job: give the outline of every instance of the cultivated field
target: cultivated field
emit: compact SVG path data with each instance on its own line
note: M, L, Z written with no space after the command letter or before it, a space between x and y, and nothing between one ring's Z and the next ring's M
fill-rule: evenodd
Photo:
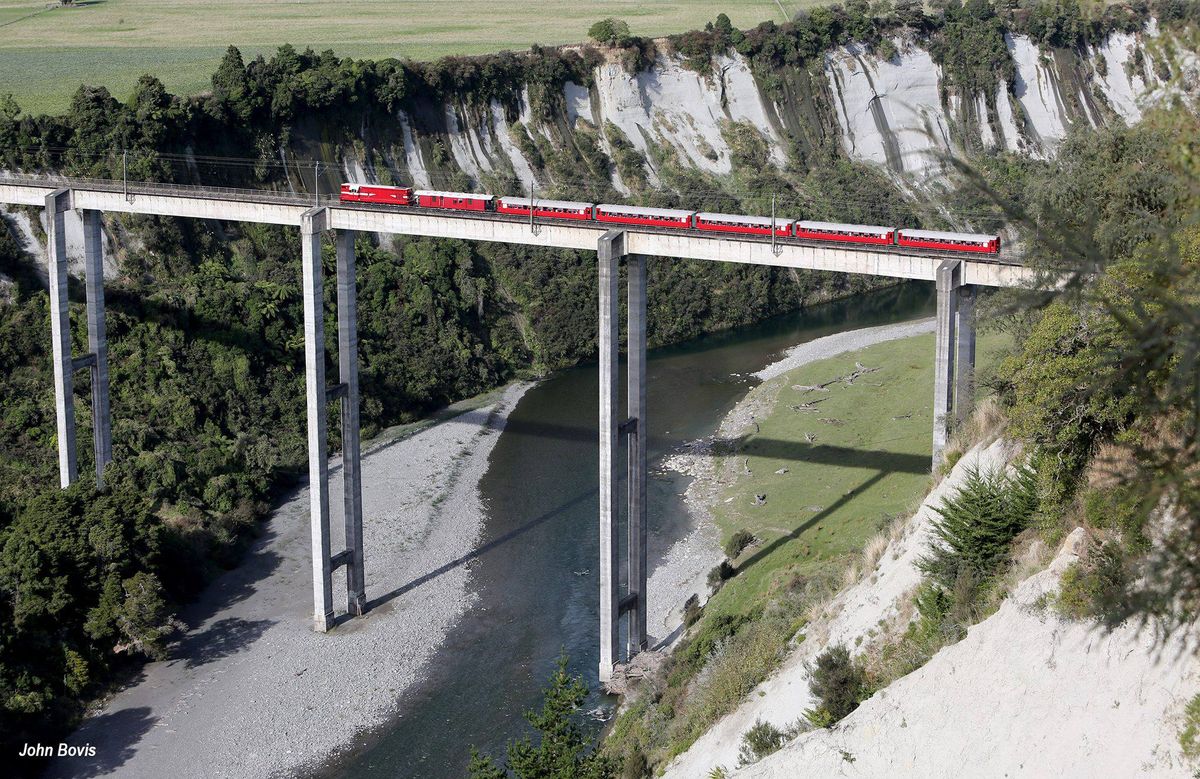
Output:
M161 78L172 91L192 93L207 89L212 71L228 44L238 45L246 56L271 52L284 42L355 57L428 59L450 54L477 54L507 49L522 50L534 43L557 44L583 41L592 22L608 16L626 19L635 35L660 35L698 28L724 11L739 27L750 27L766 19L783 20L801 6L815 4L815 0L682 0L654 2L553 0L501 3L491 0L239 0L80 0L72 7L59 7L45 0L0 0L0 94L11 92L23 108L31 113L61 111L81 83L106 85L117 97L126 98L140 74L150 72Z

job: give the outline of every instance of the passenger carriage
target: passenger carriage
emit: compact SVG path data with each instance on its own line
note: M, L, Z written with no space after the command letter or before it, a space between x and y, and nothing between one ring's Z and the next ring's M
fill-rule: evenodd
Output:
M464 211L477 212L492 210L493 196L468 193L435 191L431 190L417 190L415 194L418 206L426 208L435 208Z
M340 200L350 202L360 202L406 206L412 204L412 188L380 185L354 184L341 184Z
M594 207L594 219L599 222L652 226L683 229L691 226L692 218L695 212L678 209L655 208L608 204L601 204Z
M897 245L907 247L997 254L1000 249L1000 237L991 235L921 230L903 229L898 231Z
M593 215L593 204L584 202L534 199L519 197L504 197L496 199L496 212L514 215L529 216L531 211L535 217L541 217L557 219L591 220Z
M888 245L893 243L895 229L890 227L833 223L805 220L796 222L794 228L795 237L808 240L830 241L874 245Z
M769 217L736 215L717 213L700 212L695 214L694 225L696 229L705 231L744 234L771 235L773 225L775 235L781 237L790 237L792 233L792 220L773 220Z

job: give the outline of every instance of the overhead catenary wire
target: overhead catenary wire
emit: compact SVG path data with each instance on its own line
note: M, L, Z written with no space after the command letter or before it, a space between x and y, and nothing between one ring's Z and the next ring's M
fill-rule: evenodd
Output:
M293 166L300 170L327 164L323 160L292 157L289 162L285 153L283 160L134 149L120 150L124 168L135 157L149 158L172 167L183 166L182 173L195 180L195 173L203 168L214 174L222 172L255 171L258 178L266 178L271 171L279 171L290 183ZM772 194L777 208L798 210L852 208L893 210L898 207L920 212L923 205L897 189L898 202L880 203L879 197L822 191L814 193L805 190L812 182L786 178L786 171L779 170L788 188ZM685 199L727 201L737 205L747 199L766 199L718 186L703 186L690 183L682 186L665 185L645 193L671 195ZM584 193L598 200L613 194L613 181L589 176L570 176L551 174L546 176L554 187ZM26 153L49 155L63 161L82 158L116 160L116 151L86 151L71 147L38 144L15 148ZM998 209L965 208L942 201L938 215L969 222L981 219L995 219L1001 216ZM421 171L433 187L452 189L461 184L461 174L434 169ZM482 178L497 176L493 173L476 176L476 189L481 189ZM531 165L530 181L537 181ZM320 187L314 175L314 190ZM162 183L199 183L193 182L157 182ZM415 185L414 181L398 182Z

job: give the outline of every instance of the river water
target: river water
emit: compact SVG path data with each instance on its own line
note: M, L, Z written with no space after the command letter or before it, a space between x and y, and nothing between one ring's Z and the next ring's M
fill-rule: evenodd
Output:
M401 715L335 771L337 776L438 779L464 776L471 746L501 760L506 742L531 732L521 713L540 706L542 689L562 651L568 653L570 670L594 685L598 660L597 400L599 375L594 364L555 374L528 392L511 415L480 486L487 512L481 554L472 562L473 588L480 598L447 638L425 680L401 699ZM687 477L656 473L655 462L682 443L710 434L754 380L743 377L772 361L787 347L839 331L908 320L935 312L931 285L908 284L650 352L648 356L649 558L651 566L688 527L682 496ZM587 707L613 705L594 692Z

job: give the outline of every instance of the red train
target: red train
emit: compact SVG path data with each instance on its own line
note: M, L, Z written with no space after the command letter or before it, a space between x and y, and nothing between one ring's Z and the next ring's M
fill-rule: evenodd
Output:
M478 212L492 211L503 214L561 220L580 220L632 225L696 230L716 233L766 235L810 241L896 246L944 251L998 254L1000 250L1000 236L920 230L900 229L892 227L833 223L801 220L780 220L767 217L689 211L680 209L651 208L625 205L493 196L467 193L433 191L380 185L342 184L340 196L342 201Z

